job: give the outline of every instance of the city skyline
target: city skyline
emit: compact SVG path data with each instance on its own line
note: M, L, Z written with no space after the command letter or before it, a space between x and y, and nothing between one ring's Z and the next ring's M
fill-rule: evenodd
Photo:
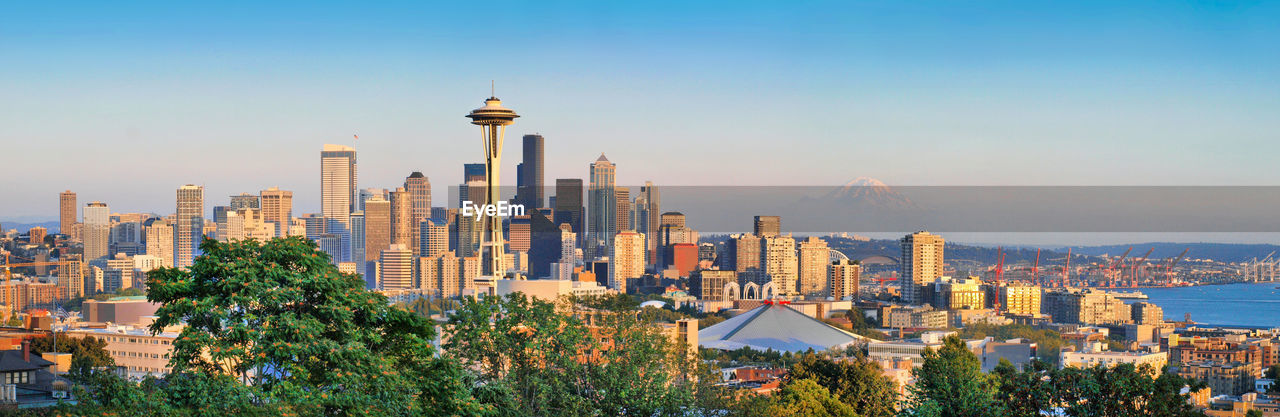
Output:
M26 155L60 155L67 166L98 168L103 175L79 176L77 169L4 179L0 218L47 217L56 210L47 193L72 188L85 201L102 200L126 212L164 206L169 188L186 183L202 184L212 197L274 187L293 191L315 189L311 149L326 143L353 145L363 154L362 184L393 185L411 171L421 171L439 184L457 184L455 164L483 157L469 145L475 134L451 121L493 79L499 93L529 116L513 134L542 134L548 139L545 178L581 178L581 163L603 151L624 167L617 184L714 185L837 185L864 175L895 185L984 184L1275 184L1280 174L1265 169L1277 108L1276 57L1266 52L1275 6L1181 5L1152 11L1110 4L1067 11L1044 5L1014 12L883 4L795 8L780 12L763 3L729 7L689 6L687 18L666 22L644 5L612 5L586 10L518 5L494 16L504 30L474 34L452 8L392 5L352 15L324 3L291 20L283 9L268 8L253 17L214 7L205 18L188 17L178 8L82 8L53 21L41 5L9 6L13 22L0 30L0 39L24 39L0 49L0 57L25 65L0 68L0 83L18 99L0 104L0 132L8 151ZM540 33L521 40L510 60L526 65L477 75L470 68L481 56L448 45L453 36L505 37L510 33ZM809 124L812 108L839 107L847 119L838 135ZM37 172L36 157L9 161L15 172ZM296 207L318 206L319 196L299 193ZM922 159L921 169L903 170L896 161ZM702 123L703 116L730 117L725 125ZM735 164L700 164L708 154ZM415 18L439 23L428 33ZM605 98L610 106L581 106Z

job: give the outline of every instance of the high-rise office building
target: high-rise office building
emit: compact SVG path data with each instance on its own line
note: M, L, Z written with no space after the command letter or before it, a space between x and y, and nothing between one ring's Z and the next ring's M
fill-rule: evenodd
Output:
M367 273L367 252L365 245L367 241L366 232L366 223L364 211L354 211L350 217L350 228L351 232L350 241L350 252L348 255L348 262L355 265L356 273L363 276Z
M287 236L292 217L292 191L280 190L278 187L272 187L260 192L261 205L264 221L274 223L275 226L276 236L282 237Z
M781 227L781 220L780 216L754 216L754 231L755 235L764 238L778 236L780 235Z
M564 224L569 224L574 234L584 235L583 224L584 217L583 198L583 183L581 179L556 179L556 189L553 223L557 225Z
M365 201L365 209L364 213L365 221L365 261L370 262L378 260L381 251L388 248L391 244L391 206L390 201L384 199L379 195L373 195L370 200Z
M615 180L616 166L602 154L597 160L590 164L589 174L588 207L588 236L585 243L586 258L592 258L609 254L613 236L617 231L616 213L617 215Z
M71 236L77 217L77 194L69 190L67 190L59 194L59 233L69 236Z
M778 236L763 238L761 270L772 284L776 295L786 296L796 293L798 277L797 268L796 245L792 236Z
M629 279L639 278L644 274L645 268L645 241L643 235L633 230L624 230L614 236L613 250L610 259L612 263L608 280L608 287L624 294L627 290L627 283Z
M997 287L996 301L999 305L999 309L1011 314L1030 316L1035 316L1041 314L1042 300L1042 288L1037 285L1032 285L1014 281Z
M109 256L110 216L110 210L105 203L95 201L87 204L83 211L83 245L85 264L105 259Z
M448 226L442 223L437 223L433 220L427 219L420 224L419 252L422 257L436 258L449 251L449 240Z
M81 297L85 296L84 289L84 265L79 254L64 254L60 259L61 263L57 267L58 284L59 290L63 296L68 298Z
M822 298L827 296L828 267L830 263L830 249L825 241L815 236L810 236L799 244L799 292L802 296L814 298Z
M616 201L615 205L616 209L616 213L615 217L616 223L615 230L619 231L624 230L635 230L633 215L633 210L628 187L616 187L615 191Z
M409 193L412 206L412 216L411 227L413 236L412 241L417 242L419 238L421 223L431 217L432 200L431 199L431 186L428 178L420 172L415 171L408 176L405 181L404 187ZM418 252L415 248L415 254Z
M525 206L527 210L545 207L543 204L544 198L544 138L539 134L523 135L522 153L523 158L517 169L517 197L516 202Z
M160 259L161 266L172 267L174 259L173 254L173 232L174 234L173 224L162 218L149 219L144 223L146 247L145 252L148 255L154 256Z
M385 200L390 200L390 196L388 190L380 188L368 188L359 190L358 193L357 207L359 211L365 211L364 202L376 196L378 196Z
M721 268L734 270L746 282L754 282L758 285L764 285L759 272L761 261L761 239L753 234L734 234L727 240L724 252L720 258L719 263Z
M392 244L390 247L381 251L379 260L381 277L380 281L382 288L387 290L400 289L415 289L414 259L411 250L403 244Z
M849 299L857 302L859 292L859 285L861 270L861 265L855 261L844 259L832 262L829 269L828 282L827 286L828 290L828 296L836 300L842 300Z
M414 239L413 206L412 196L405 188L398 188L390 193L391 199L390 198L391 245L405 245L406 248L410 248L413 253L417 251L416 243Z
M531 245L531 222L530 215L522 215L512 216L509 221L508 226L509 231L508 236L508 249L513 252L528 252Z
M260 209L260 201L259 196L242 192L240 195L230 196L230 204L231 210L239 210L245 208L249 208Z
M645 185L641 187L639 193L636 197L633 204L635 229L646 236L647 264L655 264L657 260L656 248L657 244L656 236L658 231L660 211L660 195L657 189L650 181L646 181Z
M176 192L176 221L174 229L174 266L180 268L190 267L193 263L195 257L199 255L199 246L204 235L203 200L204 187L188 184L178 188Z
M926 231L921 231L906 236L901 239L901 252L900 275L899 280L902 299L909 304L923 304L926 300L921 287L933 282L938 278L943 276L944 256L944 239L938 235L931 234Z
M345 227L348 226L349 214L358 208L356 203L357 193L357 162L355 149L344 145L324 144L321 156L321 191L322 215L326 218L336 220Z

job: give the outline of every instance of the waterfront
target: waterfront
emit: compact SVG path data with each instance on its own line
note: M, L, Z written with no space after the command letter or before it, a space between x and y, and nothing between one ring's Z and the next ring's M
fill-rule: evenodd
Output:
M1185 313L1190 313L1192 320L1198 323L1239 326L1262 327L1280 327L1280 289L1275 289L1280 283L1266 283L1214 285L1170 288L1149 288L1140 290L1149 296L1149 300L1126 300L1130 302L1147 301L1162 307L1166 320L1183 320Z

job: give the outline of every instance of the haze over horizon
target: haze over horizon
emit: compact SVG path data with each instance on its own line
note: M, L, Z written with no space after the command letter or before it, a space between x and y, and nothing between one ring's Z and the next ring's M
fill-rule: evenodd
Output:
M0 66L0 132L8 173L0 181L0 219L57 217L56 193L71 188L83 202L102 200L118 212L172 212L174 189L187 182L206 186L206 211L234 194L278 186L295 192L295 213L319 211L319 150L325 142L357 147L360 187L394 187L411 171L423 171L438 190L459 183L462 164L483 160L477 131L462 116L480 105L494 79L497 96L522 115L508 132L502 183L514 184L520 134L541 133L546 137L547 178L586 178L588 163L602 152L618 165L618 185L832 185L865 176L900 185L1280 185L1270 157L1279 151L1280 59L1273 52L1279 5L1163 4L1159 7L1095 2L1087 5L838 3L817 2L783 7L763 2L683 4L495 3L484 24L468 5L379 4L357 7L331 2L265 6L234 2L211 6L156 3L53 5L30 3L0 5L0 60L20 64Z

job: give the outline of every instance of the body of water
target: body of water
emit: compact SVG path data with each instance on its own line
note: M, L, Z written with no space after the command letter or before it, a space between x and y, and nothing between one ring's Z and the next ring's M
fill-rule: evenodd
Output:
M1257 284L1238 284L1167 288L1150 288L1140 290L1151 298L1147 300L1133 300L1129 302L1145 301L1153 303L1161 307L1167 321L1182 321L1185 313L1190 313L1192 320L1198 323L1272 328L1280 326L1280 289L1275 289L1280 283L1259 283Z

